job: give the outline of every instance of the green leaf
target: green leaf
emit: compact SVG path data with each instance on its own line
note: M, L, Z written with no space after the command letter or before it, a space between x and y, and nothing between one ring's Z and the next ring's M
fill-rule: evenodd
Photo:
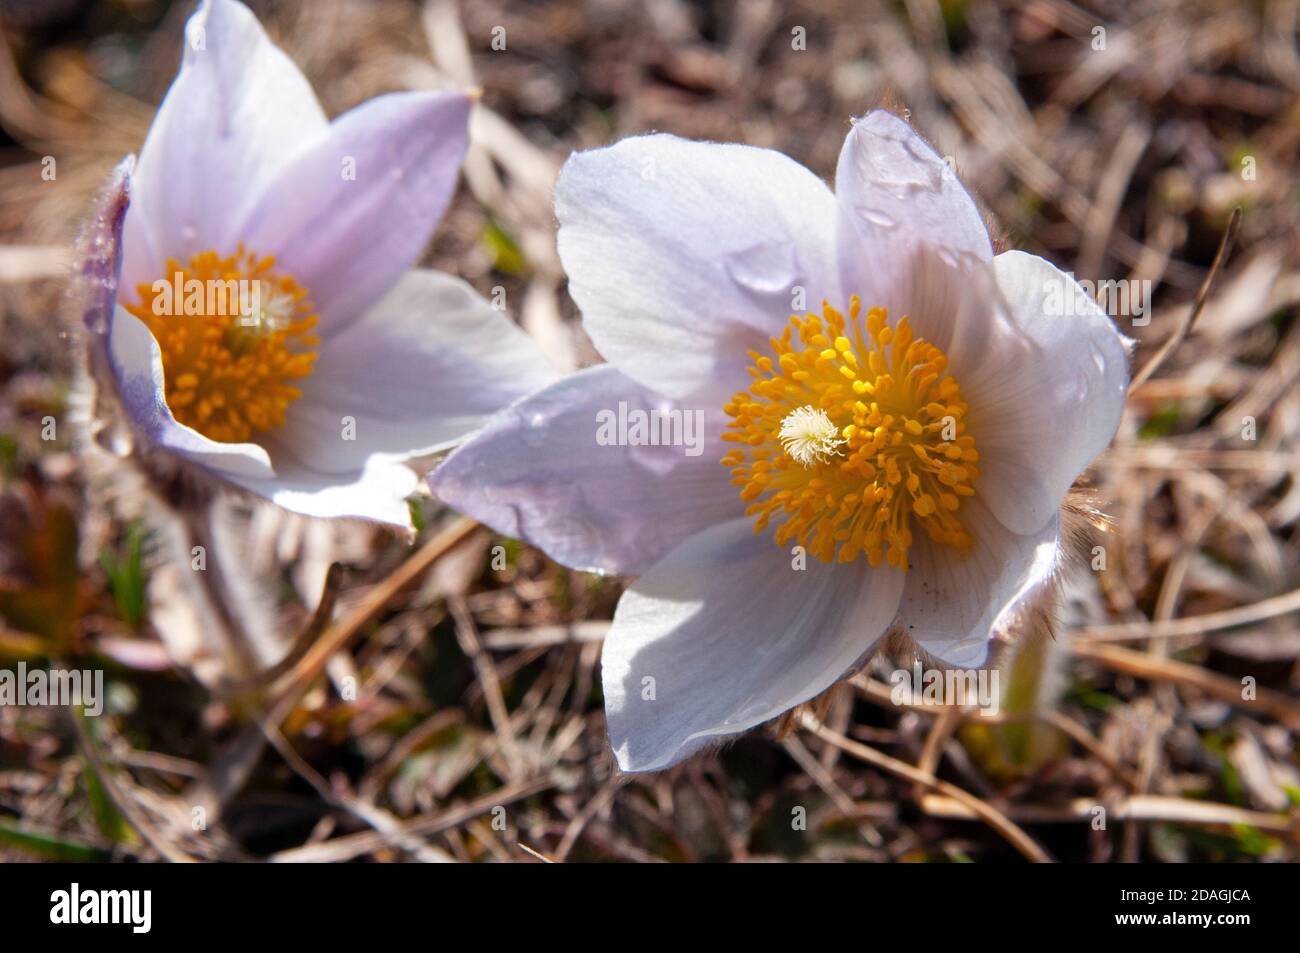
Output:
M483 243L493 255L495 269L503 274L518 276L527 270L527 260L522 250L512 237L494 221L489 220L481 239Z
M0 844L24 850L49 860L67 862L107 862L111 860L111 852L98 847L38 831L21 828L5 819L0 819Z
M119 555L106 548L100 554L100 564L108 578L110 590L120 617L133 627L138 627L144 618L146 610L146 580L142 560L144 533L138 523L132 523L127 529L123 554Z
M132 834L130 826L108 794L98 774L88 762L83 765L83 779L97 827L107 840L114 844L132 841Z

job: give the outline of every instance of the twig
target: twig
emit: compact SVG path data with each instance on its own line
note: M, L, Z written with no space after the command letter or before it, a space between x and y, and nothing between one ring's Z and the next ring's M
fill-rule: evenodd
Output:
M1249 825L1258 829L1288 834L1295 838L1300 820L1289 816L1248 810L1229 805L1155 795L1135 795L1104 805L1110 819L1132 821L1160 821L1215 826ZM1075 798L1063 804L1051 805L1023 804L1008 806L1007 813L1011 818L1027 823L1050 823L1090 821L1101 803L1087 798ZM973 813L964 803L938 795L923 795L921 806L926 812L939 817L976 819Z
M192 863L196 860L175 846L155 828L120 784L117 778L104 761L80 711L73 711L71 718L82 750L109 797L116 807L148 844L164 858L172 863Z
M395 571L371 588L350 613L327 629L297 664L278 681L271 694L277 699L273 707L273 721L278 724L288 715L311 683L321 672L330 658L344 646L402 590L420 578L433 563L477 529L478 523L461 516L448 528L432 538L416 551Z
M460 826L481 815L549 789L559 783L555 777L542 776L496 790L438 815L406 822L400 826L400 833L409 836L429 836ZM268 858L273 862L322 862L350 860L386 846L387 841L384 835L374 832L364 832L344 836L322 843L283 851Z
M1091 627L1079 631L1077 635L1080 640L1094 642L1150 638L1174 638L1192 635L1198 635L1260 621L1300 610L1300 588L1284 594L1245 606L1201 615L1154 622L1133 622Z
M286 655L272 666L233 686L234 693L239 694L250 692L274 682L300 662L330 622L339 594L343 566L336 562L329 566L323 583L321 595L316 608L308 622L294 639Z
M586 826L609 802L620 788L625 779L616 773L602 787L579 811L570 823L554 853L554 860L560 863L564 862Z
M967 806L973 813L1001 835L1027 859L1035 863L1051 863L1055 860L1031 837L996 808L959 787L934 777L907 763L884 754L868 746L845 737L822 725L806 713L802 721L804 728L850 755L926 788L946 794Z
M1151 376L1182 342L1191 330L1206 303L1209 293L1235 238L1243 214L1238 206L1233 211L1209 270L1201 284L1187 317L1156 353L1133 378L1130 384L1130 390L1136 389Z
M454 597L448 599L448 606L454 621L457 638L463 652L470 659L483 692L499 745L512 781L524 772L520 752L512 727L510 714L504 698L496 669L489 653L485 652L480 642L475 625L462 598Z
M1153 657L1148 654L1117 646L1076 642L1070 649L1075 656L1095 660L1110 668L1152 680L1173 682L1193 686L1208 694L1238 707L1261 712L1281 722L1294 730L1300 730L1300 702L1280 693L1264 688L1256 689L1256 698L1250 699L1243 698L1243 686L1241 682L1187 663Z

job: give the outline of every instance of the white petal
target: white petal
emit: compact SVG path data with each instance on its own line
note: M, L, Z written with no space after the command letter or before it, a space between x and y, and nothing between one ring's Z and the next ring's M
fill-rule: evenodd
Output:
M899 630L945 664L970 669L985 663L996 620L1049 578L1057 562L1059 520L1055 515L1037 532L1023 536L1010 532L977 497L964 500L959 515L976 544L965 555L954 548L934 543L919 529L909 556L910 567L898 614Z
M167 257L182 259L208 248L230 253L239 237L233 232L246 207L262 187L296 152L326 129L327 120L307 80L287 56L272 44L251 11L233 0L210 0L187 22L182 66L156 115L139 157L133 185L133 198L125 233L124 293L133 296L135 285L160 278Z
M375 97L338 118L328 130L266 183L239 229L239 237L257 253L276 255L277 266L295 277L308 291L321 316L321 335L336 334L388 292L421 255L453 192L466 148L470 100L464 94L439 92L404 92Z
M874 110L853 124L840 154L836 177L836 194L839 206L839 252L842 283L846 293L859 295L865 305L886 307L895 318L910 305L899 286L908 280L911 258L920 243L928 243L950 262L987 260L993 256L987 229L975 203L946 161L904 120L884 110Z
M1026 534L1042 526L1059 508L1070 485L1113 438L1122 415L1129 378L1129 347L1111 320L1070 276L1038 257L1016 251L998 255L992 267L1014 324L1003 322L1001 330L988 336L995 343L977 374L957 380L971 406L970 426L981 455L981 477L976 489L1001 521L1014 531ZM1071 314L1059 314L1063 300Z
M719 407L701 407L666 399L640 386L611 365L601 365L570 376L509 408L452 454L428 479L433 492L448 504L507 535L537 545L560 563L590 571L627 574L641 573L686 538L707 527L739 516L744 508L726 470L719 462L725 451L721 438L726 420ZM602 413L617 417L622 403L629 415L654 410L683 412L681 436L693 445L624 446L598 444Z
M811 559L803 571L792 568L792 556L766 535L755 535L747 518L712 528L686 541L643 576L622 597L602 652L602 676L610 740L623 771L655 770L680 760L715 739L745 731L822 692L849 671L879 639L895 615L904 583L902 570L868 568L865 563L827 564Z
M264 479L230 476L232 482L268 499L287 510L307 516L325 518L356 518L378 522L405 529L412 525L407 500L419 481L412 469L399 462L382 456L371 457L358 472L347 474L321 473L304 465L282 448L272 447L277 472L273 478Z
M723 398L748 384L746 350L767 345L767 337L780 334L793 310L814 309L823 298L840 301L835 254L835 201L825 184L798 163L776 152L741 145L692 142L665 134L627 139L607 148L575 154L566 162L556 188L559 252L570 280L570 292L583 312L584 328L602 354L632 378L668 396L683 397L704 388Z
M159 346L146 325L119 305L115 312L109 335L111 361L123 406L138 432L154 444L174 452L229 478L272 479L274 474L267 451L255 443L223 443L211 440L193 429L176 421L165 401L163 368Z
M313 373L299 384L303 395L289 406L284 423L269 436L308 466L322 473L356 473L375 452L407 458L446 449L486 423L490 416L521 397L552 382L557 376L528 336L463 281L433 270L412 270L382 300L342 332L323 341ZM353 421L344 440L346 417Z

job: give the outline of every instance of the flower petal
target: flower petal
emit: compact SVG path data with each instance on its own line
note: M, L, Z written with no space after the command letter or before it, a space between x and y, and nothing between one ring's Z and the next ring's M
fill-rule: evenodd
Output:
M209 0L187 21L182 66L157 113L140 154L126 226L125 290L158 278L168 257L183 259L208 248L230 252L238 238L233 230L262 184L270 179L300 148L323 132L328 122L308 82L291 60L269 40L255 16L235 0Z
M1003 322L1003 330L988 336L993 349L977 374L958 381L971 405L970 425L981 455L981 477L977 490L998 518L1014 532L1027 533L1039 528L1057 511L1074 480L1107 446L1117 430L1124 407L1129 379L1129 346L1111 319L1072 278L1039 257L1015 251L997 255L992 267L1013 323Z
M131 203L132 177L135 160L133 156L127 156L115 167L98 195L91 217L83 228L77 244L77 263L72 282L74 298L81 307L83 326L95 336L97 348L102 346L112 322L122 267L122 238L124 221Z
M115 312L109 335L110 358L123 407L137 430L152 443L185 457L227 478L271 479L275 475L266 449L254 443L231 444L214 441L175 420L165 400L163 368L160 348L146 325L119 305Z
M584 328L604 357L640 383L675 398L706 389L723 399L748 382L746 353L782 331L791 312L840 298L835 261L835 200L826 186L810 171L777 152L740 145L691 142L667 134L630 138L606 148L575 154L565 164L556 188L559 253L570 279L570 292L583 312Z
M239 238L260 254L275 254L278 266L306 287L321 316L321 335L340 333L390 289L421 255L453 192L466 148L470 99L463 94L439 92L404 92L375 97L338 118L329 128L266 183L239 228Z
M234 475L230 477L232 482L271 501L287 510L307 516L323 518L358 518L406 529L411 527L410 509L406 501L419 483L416 474L404 464L382 455L371 457L359 471L349 474L320 473L303 464L282 448L272 447L276 470L273 478L256 478Z
M446 459L429 477L431 490L448 504L503 533L536 544L560 563L590 571L633 574L644 571L684 539L714 524L740 515L744 508L720 461L725 451L721 438L726 420L719 407L693 407L687 402L673 402L638 385L611 365L600 365L574 374L510 407ZM692 445L600 445L601 422L618 416L622 404L631 423L641 411L682 411L680 436Z
M906 574L893 568L870 569L865 563L829 564L810 559L804 571L793 569L790 554L775 546L770 536L754 535L749 519L740 519L708 529L681 544L632 586L621 599L602 651L602 677L610 739L621 768L626 771L656 770L681 760L713 740L745 731L822 692L853 668L880 638L895 615Z
M858 293L865 305L887 307L893 316L905 312L908 305L899 286L909 278L911 257L920 243L928 243L950 262L987 260L993 256L988 232L978 208L947 162L903 119L883 110L874 110L854 123L841 150L836 175L836 192L839 208L839 255L842 283L846 293Z
M965 500L959 514L975 542L968 554L934 542L919 531L909 555L910 566L898 614L899 630L944 664L971 669L984 664L997 620L1050 577L1056 565L1059 540L1059 519L1054 515L1044 527L1029 535L1017 535L1006 528L977 497Z
M414 269L362 317L323 342L312 375L299 383L303 395L288 407L285 423L272 434L273 439L309 467L321 473L356 473L375 452L407 457L443 450L485 424L490 416L520 398L552 382L557 376L528 336L463 281L435 271ZM353 419L348 439L344 439L344 417Z
M941 348L947 356L949 369L970 409L966 419L979 451L981 476L975 490L1011 531L1028 534L1042 527L1058 509L1070 485L1112 439L1122 413L1128 381L1128 345L1113 323L1072 278L1040 258L1020 252L1005 252L989 262L963 266L945 261L933 247L922 243L912 254L905 276L898 285L915 333Z

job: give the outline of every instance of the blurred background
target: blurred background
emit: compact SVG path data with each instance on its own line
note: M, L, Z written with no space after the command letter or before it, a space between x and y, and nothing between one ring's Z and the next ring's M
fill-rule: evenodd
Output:
M141 0L0 0L0 667L59 665L106 671L107 709L95 719L52 708L0 707L0 860L208 859L570 861L785 860L955 862L1055 858L1067 861L1292 861L1300 844L1300 560L1296 559L1300 504L1300 192L1295 173L1300 141L1300 0L1107 2L964 0L805 2L334 0L250 4L271 34L307 74L331 117L380 92L409 88L482 87L463 184L428 251L427 262L505 296L511 313L562 368L599 360L583 336L555 254L550 188L568 152L651 130L778 148L829 180L850 118L882 100L897 104L955 165L1012 245L1043 255L1082 279L1150 282L1150 311L1115 318L1136 341L1135 370L1173 342L1154 373L1132 392L1118 438L1089 475L1105 514L1066 581L1057 636L1010 651L1001 715L892 703L886 655L819 706L820 721L792 719L658 775L618 778L606 744L599 675L600 642L623 582L567 571L526 546L457 524L429 498L413 499L417 542L366 525L313 522L243 500L228 504L232 545L260 577L270 651L285 660L258 683L233 685L185 622L176 555L132 487L79 451L75 427L83 355L66 291L75 238L110 167L139 146L177 67L188 4ZM1192 308L1235 208L1241 226L1190 332Z

